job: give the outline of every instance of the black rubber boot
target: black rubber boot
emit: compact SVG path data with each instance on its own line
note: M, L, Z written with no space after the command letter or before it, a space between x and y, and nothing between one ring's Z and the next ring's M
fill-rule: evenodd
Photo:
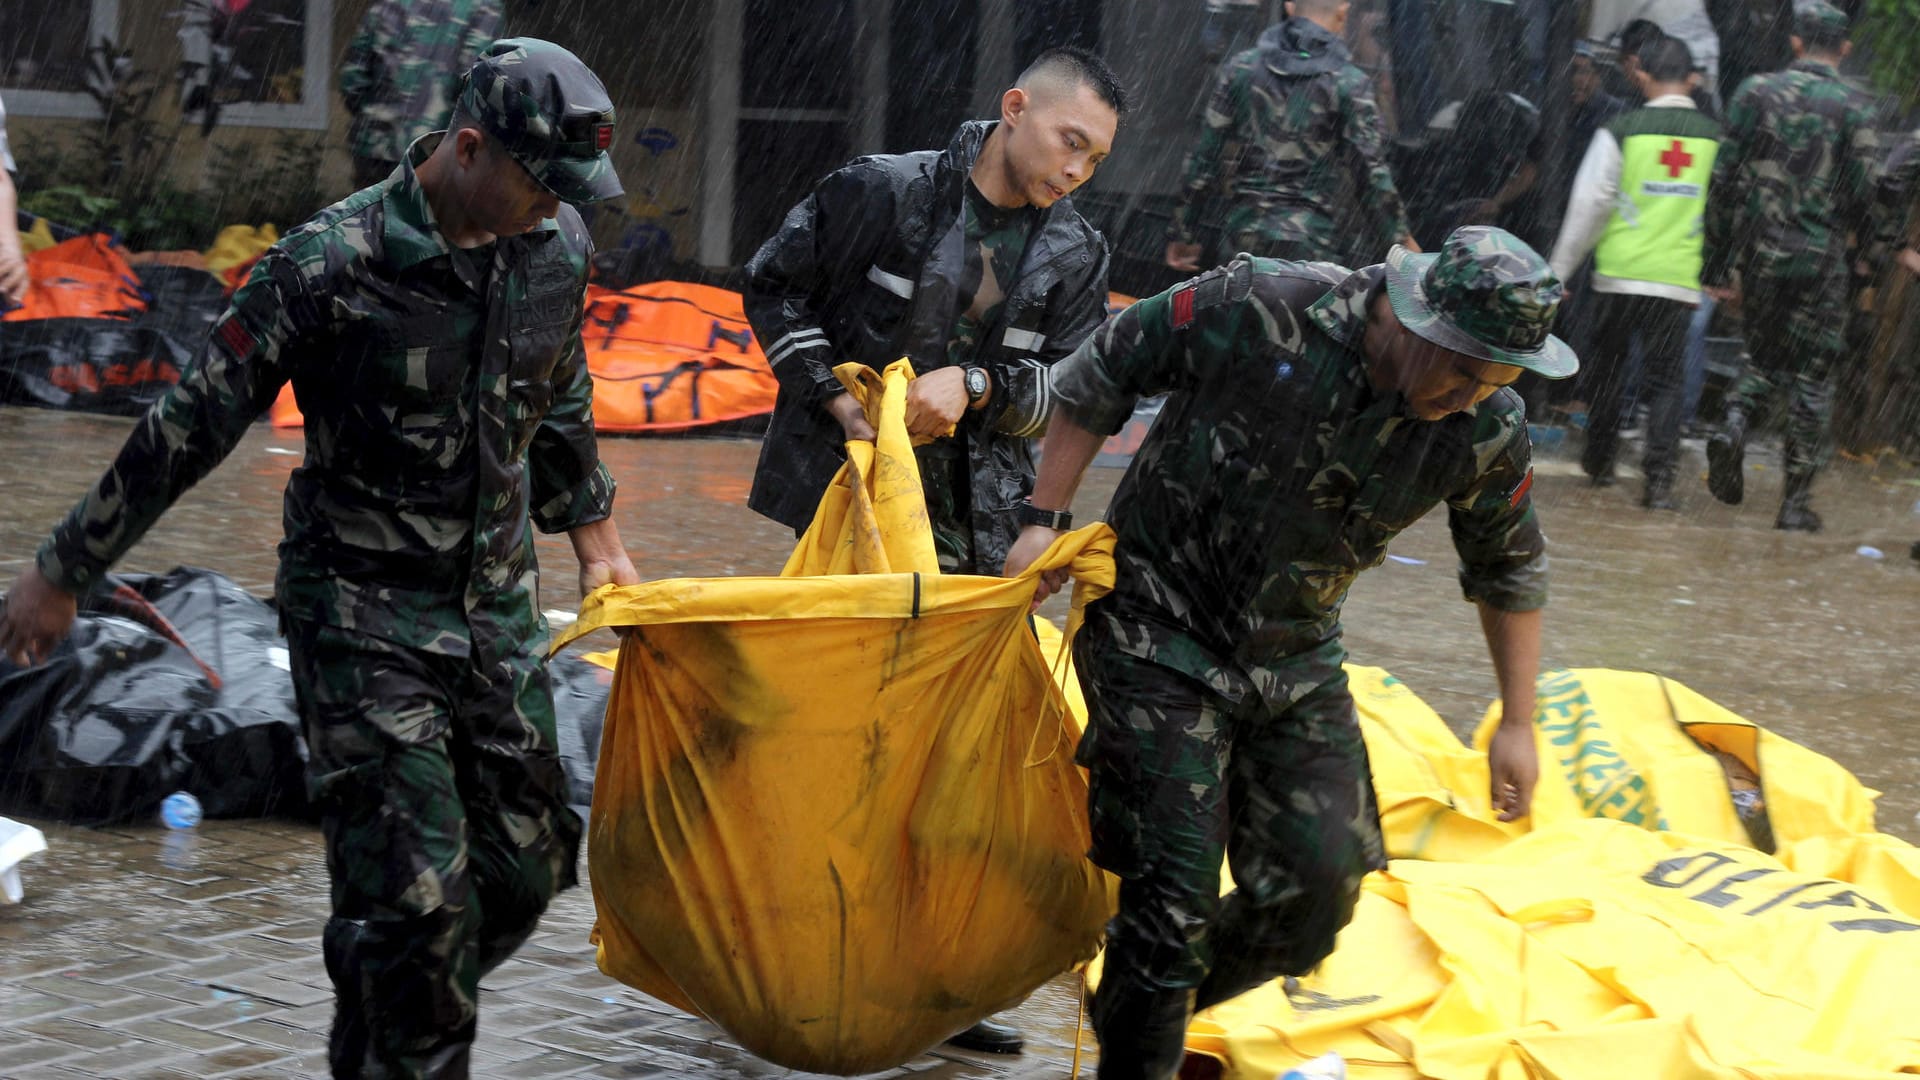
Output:
M1651 510L1675 510L1676 505L1672 495L1673 478L1671 474L1649 473L1646 478L1641 501L1644 508Z
M1747 422L1744 412L1734 407L1728 407L1721 430L1710 439L1706 447L1709 466L1708 486L1715 499L1731 505L1740 505L1744 496L1744 444Z
M1813 477L1812 473L1788 474L1781 506L1775 521L1776 529L1815 532L1822 529L1822 518L1810 507L1810 490Z
M1018 1030L1010 1026L989 1020L984 1020L946 1040L949 1045L978 1052L1002 1054L1020 1054L1024 1047L1024 1038Z

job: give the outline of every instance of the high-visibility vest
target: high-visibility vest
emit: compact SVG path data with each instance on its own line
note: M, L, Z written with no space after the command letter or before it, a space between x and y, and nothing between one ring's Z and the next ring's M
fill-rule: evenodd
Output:
M1654 282L1697 290L1702 264L1703 217L1710 179L1722 132L1719 123L1696 110L1682 107L1640 108L1617 117L1607 125L1622 152L1617 202L1595 251L1595 272L1610 278Z

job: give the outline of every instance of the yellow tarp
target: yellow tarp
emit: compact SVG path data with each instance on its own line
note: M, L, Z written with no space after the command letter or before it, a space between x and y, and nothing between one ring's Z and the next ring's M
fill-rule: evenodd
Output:
M236 266L252 262L257 259L279 239L278 231L273 224L264 224L257 227L243 224L234 224L221 228L213 244L204 254L206 268L217 276Z
M1356 917L1321 970L1294 983L1276 982L1195 1018L1188 1049L1223 1061L1229 1076L1266 1079L1329 1049L1347 1056L1351 1076L1587 1080L1883 1078L1920 1071L1920 1015L1912 1006L1911 981L1920 959L1920 851L1872 829L1872 794L1832 761L1758 728L1672 681L1637 673L1581 670L1543 675L1536 724L1543 773L1531 822L1500 826L1486 808L1486 764L1403 686L1379 669L1350 667L1393 861L1386 872L1369 877ZM1773 857L1754 849L1732 807L1728 776L1745 774L1711 750L1727 754L1756 775L1779 850Z
M1091 957L1114 902L1110 884L1087 860L1086 783L1071 759L1077 734L1028 614L1035 580L938 575L902 408L910 370L901 362L881 376L841 371L880 432L877 444L858 443L787 572L814 576L663 581L594 592L566 640L600 627L625 627L602 743L588 836L601 970L656 997L713 1020L753 1053L783 1066L841 1074L895 1067ZM1036 569L1072 564L1086 582L1112 581L1111 531L1097 525L1063 537Z

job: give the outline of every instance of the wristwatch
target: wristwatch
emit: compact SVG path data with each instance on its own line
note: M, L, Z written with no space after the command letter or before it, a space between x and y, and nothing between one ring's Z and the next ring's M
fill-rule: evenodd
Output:
M986 397L990 386L987 372L983 367L969 366L964 369L964 383L969 401L969 407L976 406Z
M1035 507L1029 500L1023 500L1015 508L1016 521L1020 526L1038 525L1057 531L1066 531L1072 528L1072 514L1066 510L1046 510Z

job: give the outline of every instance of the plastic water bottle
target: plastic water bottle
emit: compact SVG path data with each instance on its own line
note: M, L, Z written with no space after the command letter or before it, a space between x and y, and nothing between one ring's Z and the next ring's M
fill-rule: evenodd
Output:
M1295 1067L1280 1076L1275 1080L1346 1080L1347 1074L1343 1058L1337 1052L1329 1052Z
M163 823L170 829L192 829L202 821L202 807L196 797L184 791L176 791L165 798L161 803L160 816Z

